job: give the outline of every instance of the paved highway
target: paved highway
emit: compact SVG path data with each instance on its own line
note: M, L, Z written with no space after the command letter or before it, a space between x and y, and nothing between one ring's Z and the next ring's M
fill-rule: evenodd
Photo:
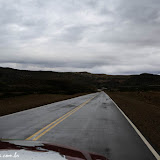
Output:
M155 160L157 159L148 148L134 129L119 110L109 96L103 92L99 92L63 101L50 104L40 107L20 112L5 116L0 117L0 139L16 139L35 140L48 142L52 142L56 144L60 144L66 146L74 147L78 149L96 153L106 156L109 160Z

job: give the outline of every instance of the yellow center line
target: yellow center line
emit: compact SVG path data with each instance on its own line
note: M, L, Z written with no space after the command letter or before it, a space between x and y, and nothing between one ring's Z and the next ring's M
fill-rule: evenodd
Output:
M53 128L68 117L74 113L88 103L94 98L95 98L95 96L93 97L80 105L67 113L61 117L54 121L49 124L43 128L41 129L37 132L32 135L25 140L31 140L33 137L33 140L37 140L38 139Z
M27 140L29 140L41 132L49 127L53 124L55 123L70 113L74 111L73 110L74 110L80 106L76 107L76 108L70 111L61 117L49 124L35 133L31 136L26 139Z

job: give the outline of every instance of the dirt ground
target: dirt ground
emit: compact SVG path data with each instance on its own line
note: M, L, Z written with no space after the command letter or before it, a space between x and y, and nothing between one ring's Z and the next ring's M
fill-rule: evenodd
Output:
M157 151L158 152L160 153L160 92L153 92L149 91L151 92L107 92L107 93L116 103L124 112L131 120L146 138Z
M6 98L0 99L0 116L1 116L13 113L20 111L26 110L29 109L43 105L59 101L75 97L82 95L84 95L84 93L82 94L67 95L53 94L35 94L20 96L10 98Z

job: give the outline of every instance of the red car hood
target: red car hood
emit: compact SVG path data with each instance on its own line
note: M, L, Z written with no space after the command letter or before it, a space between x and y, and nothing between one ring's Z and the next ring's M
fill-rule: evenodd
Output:
M74 149L70 147L66 147L49 143L34 141L22 141L13 140L9 141L0 141L0 158L3 158L9 160L10 158L10 160L14 159L14 160L18 159L25 160L65 160L106 160L108 159L100 155L86 152Z

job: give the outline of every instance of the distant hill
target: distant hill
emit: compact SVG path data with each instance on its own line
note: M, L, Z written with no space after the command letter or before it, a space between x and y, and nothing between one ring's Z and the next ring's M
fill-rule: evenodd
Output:
M0 67L0 97L3 97L19 95L35 93L57 93L62 94L87 93L94 92L101 88L105 88L112 91L117 90L123 91L144 90L160 90L160 76L146 73L138 75L112 75L98 74L94 74L86 72L63 72L41 71L34 71L20 70L9 68L4 68Z

